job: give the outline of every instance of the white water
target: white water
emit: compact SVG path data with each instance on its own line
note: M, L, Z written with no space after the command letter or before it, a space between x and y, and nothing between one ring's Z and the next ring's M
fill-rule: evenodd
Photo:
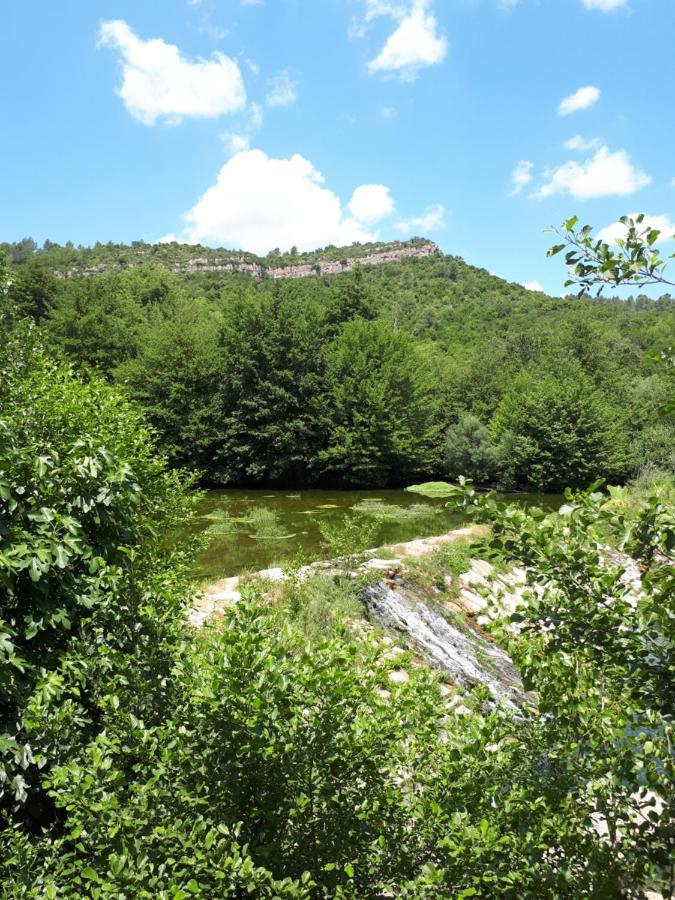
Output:
M522 686L512 662L504 651L467 627L460 629L416 595L413 589L402 585L393 588L380 581L363 587L363 599L372 618L384 626L406 635L413 648L428 662L448 675L453 682L467 688L481 684L486 686L496 705L501 703L516 712L522 699Z

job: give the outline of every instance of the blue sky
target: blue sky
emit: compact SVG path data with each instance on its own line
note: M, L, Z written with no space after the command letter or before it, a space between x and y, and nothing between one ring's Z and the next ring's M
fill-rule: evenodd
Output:
M512 280L560 292L564 278L561 263L543 258L550 239L541 231L574 213L603 229L625 213L642 211L675 232L675 162L673 132L675 2L669 0L213 0L28 0L4 6L0 36L0 241L31 235L39 242L154 241L168 237L255 250L425 235L445 250Z

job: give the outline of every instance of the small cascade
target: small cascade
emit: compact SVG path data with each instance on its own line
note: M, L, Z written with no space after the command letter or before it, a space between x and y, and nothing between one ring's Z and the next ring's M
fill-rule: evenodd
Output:
M461 628L452 624L439 612L418 596L412 587L401 584L391 587L381 581L364 586L362 593L363 600L372 618L386 628L405 635L413 649L430 664L447 674L453 682L467 688L481 684L486 686L496 705L501 703L513 711L518 711L523 697L523 688L512 661L503 650L466 626Z

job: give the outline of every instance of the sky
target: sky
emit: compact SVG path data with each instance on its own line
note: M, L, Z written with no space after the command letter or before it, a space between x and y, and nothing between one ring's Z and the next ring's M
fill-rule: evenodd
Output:
M28 237L65 243L178 240L257 252L425 236L444 250L512 281L560 294L565 276L563 262L544 258L553 238L543 230L575 214L612 240L621 232L612 226L621 215L643 212L668 236L675 233L675 171L673 102L675 85L675 0L152 0L1 0L0 37L0 242ZM663 240L661 251L675 253L675 243Z

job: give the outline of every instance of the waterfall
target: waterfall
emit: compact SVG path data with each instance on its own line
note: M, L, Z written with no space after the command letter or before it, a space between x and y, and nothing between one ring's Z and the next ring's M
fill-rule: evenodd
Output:
M415 593L411 587L400 584L393 588L380 581L365 586L362 590L363 600L372 618L385 627L405 635L413 649L430 664L444 672L456 684L469 688L481 684L486 686L495 704L503 704L512 711L518 711L523 697L522 685L511 660L503 650L465 625L461 628L453 624Z

